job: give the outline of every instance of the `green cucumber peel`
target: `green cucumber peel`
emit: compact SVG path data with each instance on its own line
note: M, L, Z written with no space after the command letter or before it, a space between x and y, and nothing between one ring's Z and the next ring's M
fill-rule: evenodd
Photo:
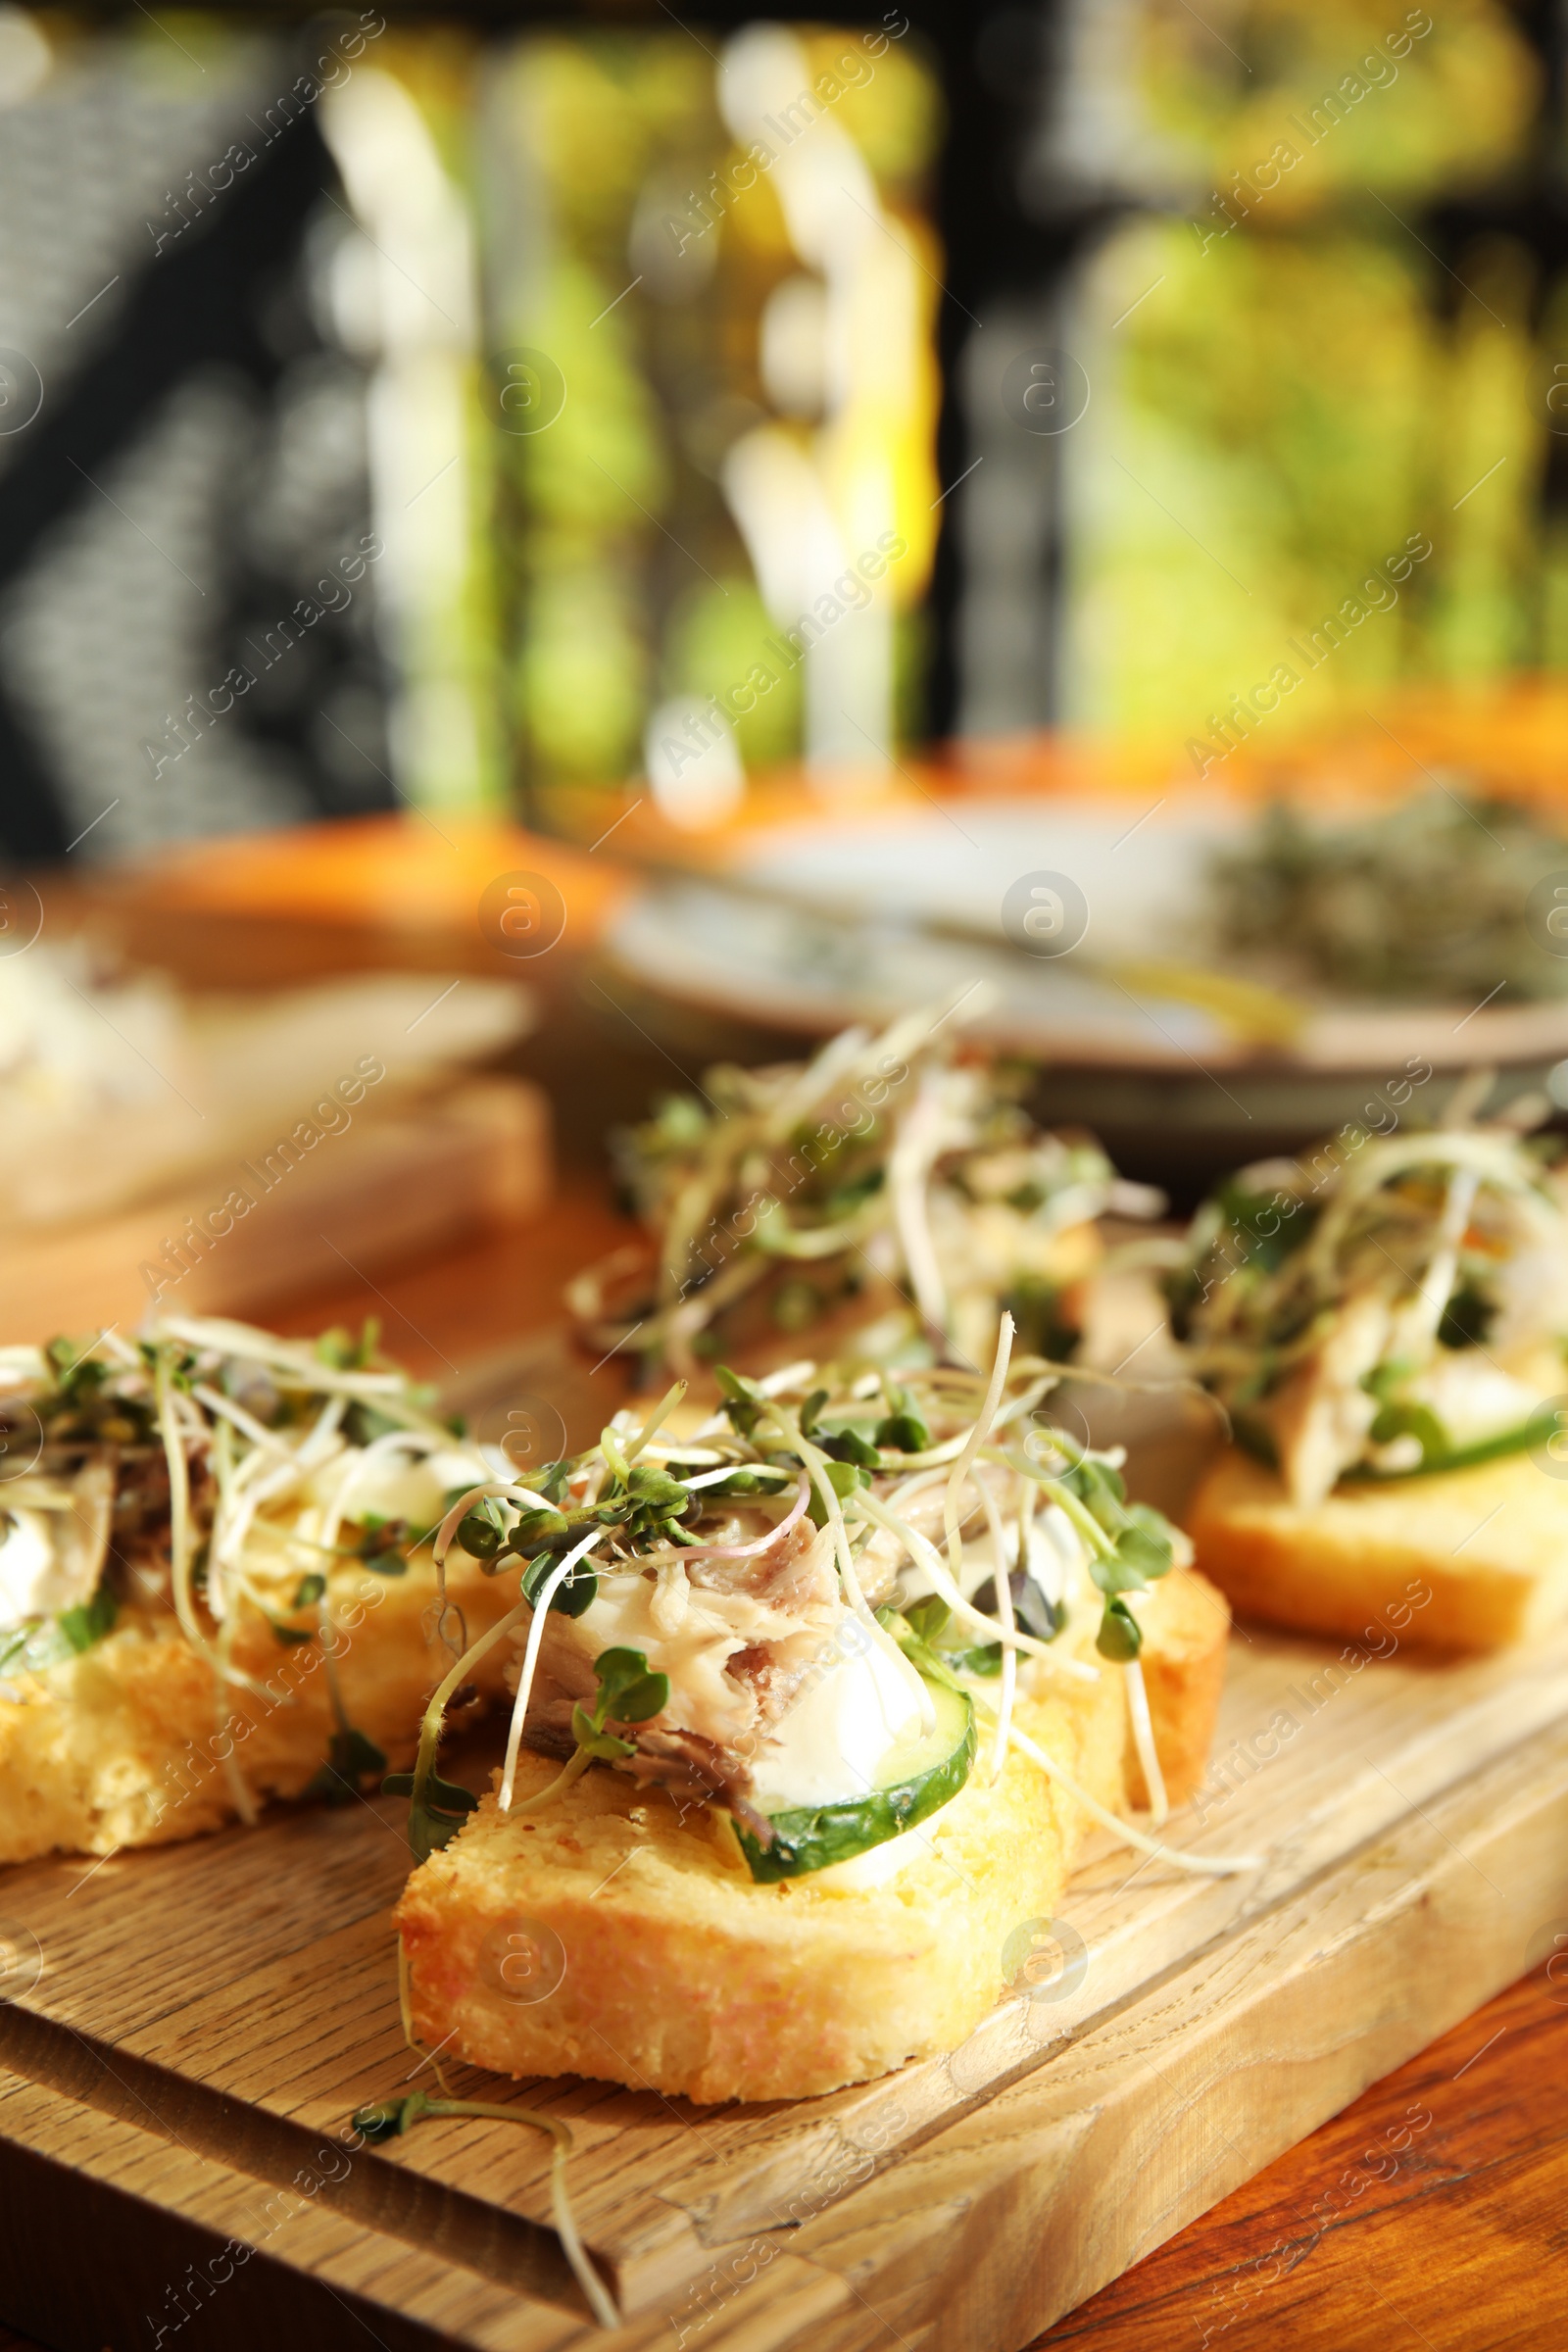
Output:
M867 1851L907 1831L949 1802L966 1784L977 1752L975 1719L972 1698L949 1679L930 1685L938 1730L929 1743L932 1759L894 1782L852 1798L815 1806L781 1810L771 1815L773 1840L767 1847L738 1820L733 1825L753 1880L765 1885L806 1876Z
M1383 1470L1371 1465L1357 1465L1342 1473L1341 1485L1371 1483L1399 1483L1410 1479L1465 1469L1535 1448L1561 1434L1562 1423L1555 1408L1489 1437L1434 1454L1424 1454L1422 1461L1406 1470Z

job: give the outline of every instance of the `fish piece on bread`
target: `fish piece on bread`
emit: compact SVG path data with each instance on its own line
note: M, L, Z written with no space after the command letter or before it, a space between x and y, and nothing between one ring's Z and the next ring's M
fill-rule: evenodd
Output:
M520 1556L543 1544L524 1575L514 1636L522 1646L509 1753L496 1788L462 1824L438 1821L415 1786L414 1830L424 1858L397 1913L415 2031L472 2063L516 2075L575 2073L711 2101L808 2096L958 2044L1003 1992L1009 1934L1055 1914L1086 1829L1151 1801L1152 1827L1196 1786L1206 1758L1222 1678L1229 1611L1159 1515L1128 1501L1115 1464L1049 1426L1041 1404L1057 1376L1037 1357L1006 1367L1007 1325L991 1385L960 1371L816 1378L809 1365L757 1384L724 1373L725 1411L678 1437L622 1415L552 1490L552 1525L523 1496L497 1506Z
M91 1852L182 1839L251 1814L259 1797L316 1792L342 1800L366 1777L412 1760L417 1707L452 1660L439 1629L439 1580L428 1541L452 1492L489 1474L491 1459L432 1418L427 1399L401 1374L336 1334L314 1347L224 1322L170 1320L136 1346L110 1334L91 1347L11 1349L0 1361L0 1412L7 1461L22 1468L0 1486L0 1864L58 1850ZM477 1560L459 1553L447 1589L447 1635L461 1647L508 1605ZM500 1662L479 1662L479 1690L500 1689Z
M1561 1459L1568 1371L1568 1217L1558 1137L1529 1138L1501 1123L1384 1136L1350 1128L1306 1159L1264 1163L1230 1179L1200 1211L1168 1286L1173 1330L1195 1371L1227 1407L1235 1440L1212 1464L1184 1514L1201 1567L1244 1612L1301 1630L1358 1637L1393 1608L1412 1643L1472 1651L1527 1639L1568 1614L1568 1459Z
M515 2076L574 2074L651 2087L702 2103L811 2096L958 2046L1004 1991L1008 1939L1024 1923L1057 1916L1090 1815L1016 1748L996 1784L977 1771L931 1824L906 1832L897 1875L858 1881L854 1862L769 1885L756 1883L722 1816L612 1772L587 1773L535 1816L502 1815L492 1794L458 1838L415 1874L398 1909L416 2034L487 2069ZM1184 1794L1210 1742L1229 1620L1222 1601L1199 1577L1177 1571L1150 1599L1143 1663L1169 1666L1168 1704L1154 1713L1171 1796ZM1017 1723L1104 1807L1121 1811L1143 1792L1121 1676L1107 1668L1096 1685L1070 1683L1017 1704ZM552 1769L529 1758L516 1783L523 1797L549 1785Z

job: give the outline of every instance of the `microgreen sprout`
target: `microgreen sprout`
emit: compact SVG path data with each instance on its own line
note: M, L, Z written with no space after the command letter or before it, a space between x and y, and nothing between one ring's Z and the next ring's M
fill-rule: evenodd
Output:
M809 1065L709 1071L701 1100L673 1097L617 1146L623 1179L651 1240L647 1252L621 1250L575 1280L566 1295L596 1349L637 1350L690 1374L736 1339L803 1329L858 1295L873 1261L892 1277L887 1303L911 1295L935 1343L989 1354L996 1331L999 1248L1038 1305L1037 1328L1069 1354L1079 1339L1072 1276L1050 1269L1055 1237L1090 1222L1112 1203L1133 1214L1158 1205L1147 1189L1122 1186L1093 1141L1042 1133L1022 1105L1029 1074L1023 1066L956 1057L956 1029L981 1006L963 1001L904 1015L878 1037L853 1030L827 1044Z
M368 2103L351 2117L351 2129L373 2146L384 2146L405 2134L418 2122L468 2119L516 2124L545 2133L555 2141L552 2168L552 2211L564 2251L599 2324L607 2328L620 2326L620 2316L611 2295L587 2257L576 2229L567 2194L565 2163L571 2149L570 2130L564 2122L537 2109L478 2101L458 2100L417 2091Z

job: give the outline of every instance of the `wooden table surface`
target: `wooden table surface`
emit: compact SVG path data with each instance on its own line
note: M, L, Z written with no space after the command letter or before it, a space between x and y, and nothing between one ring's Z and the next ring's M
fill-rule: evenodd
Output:
M1217 2345L1234 2352L1280 2346L1386 2352L1546 2352L1568 2340L1568 1972L1554 1986L1541 1970L1489 2004L1049 2331L1034 2349L1082 2344L1087 2352L1161 2352ZM625 1235L595 1178L567 1169L558 1204L539 1221L370 1284L358 1280L294 1302L271 1320L296 1333L379 1314L387 1347L422 1377L445 1378L558 1318L561 1286L572 1271ZM614 1375L605 1372L607 1409L614 1400ZM0 2328L0 2352L23 2341Z

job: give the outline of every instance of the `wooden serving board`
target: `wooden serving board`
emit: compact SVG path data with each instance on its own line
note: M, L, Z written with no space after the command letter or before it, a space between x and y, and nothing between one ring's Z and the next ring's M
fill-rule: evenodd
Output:
M408 1868L397 1804L274 1814L260 1828L164 1851L30 1864L0 1879L0 1918L14 1964L0 2011L0 2318L64 2348L276 2345L453 2343L501 2351L696 2344L731 2352L854 2352L893 2342L944 2352L1012 2352L1539 1960L1542 1934L1568 1920L1568 1634L1535 1653L1444 1667L1416 1662L1380 1629L1348 1654L1248 1631L1238 1635L1205 1802L1174 1827L1181 1843L1264 1857L1248 1878L1196 1880L1099 1841L1064 1905L1087 1960L1061 1982L1008 1996L953 2058L802 2105L710 2110L598 2083L509 2084L457 2068L458 2094L541 2105L572 2124L572 2197L582 2233L629 2316L610 2336L595 2329L551 2230L545 2140L502 2123L429 2123L384 2151L343 2145L355 2105L430 2080L399 2036L389 1909Z

